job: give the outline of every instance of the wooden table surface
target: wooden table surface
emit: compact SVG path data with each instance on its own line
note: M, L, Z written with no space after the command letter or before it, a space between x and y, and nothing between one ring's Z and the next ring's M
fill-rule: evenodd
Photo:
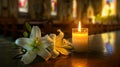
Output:
M13 59L13 58L19 51L17 48L16 50L12 44L11 46L11 42L4 41L0 40L0 67L120 67L120 31L113 31L115 32L104 33L100 34L92 35L89 36L89 42L88 46L89 48L89 52L87 53L82 53L70 52L72 53L68 56L65 56L61 55L55 59L51 59L46 62L47 61L43 61L41 59L38 63L38 61L28 65L25 65L22 61L21 63L20 59Z

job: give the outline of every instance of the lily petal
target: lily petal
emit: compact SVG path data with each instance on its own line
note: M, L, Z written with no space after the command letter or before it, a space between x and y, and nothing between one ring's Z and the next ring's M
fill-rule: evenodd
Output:
M45 36L40 38L42 39L40 40L42 43L42 47L46 48L51 45L51 42L47 39L48 35Z
M51 53L52 54L52 58L56 58L60 53L54 49L53 50Z
M39 51L37 51L37 54L47 61L50 57L51 59L51 54L48 50L47 52L47 49L42 48L41 47Z
M31 40L28 38L18 38L15 42L15 44L24 48L28 50L29 50L33 49L27 44L30 44Z
M66 45L71 45L72 43L67 40L68 39L63 39L63 43Z
M25 54L23 56L21 60L22 61L26 64L28 64L32 62L36 57L37 56L35 50L30 50L32 51L29 51Z
M64 55L69 55L69 53L66 49L62 48L56 48L57 51Z
M46 35L48 41L49 40L50 42L54 42L54 41L50 36Z
M39 47L47 48L48 46L52 46L51 45L47 40L42 41L42 44L43 42L42 46Z
M15 45L16 44L19 46L23 46L29 44L30 40L29 38L19 38L15 41Z
M30 36L31 39L35 39L37 37L39 40L41 37L41 31L39 27L37 26L33 26L32 29Z
M58 34L57 39L60 38L58 39L63 39L64 35L64 34L60 29L56 30L59 32L59 36Z

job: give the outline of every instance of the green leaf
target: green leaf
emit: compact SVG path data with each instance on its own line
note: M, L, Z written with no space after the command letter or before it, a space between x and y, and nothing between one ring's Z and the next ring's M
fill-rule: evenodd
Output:
M26 32L24 32L23 35L24 37L28 37L28 33Z
M28 31L29 31L30 33L32 28L30 24L26 22L25 24Z

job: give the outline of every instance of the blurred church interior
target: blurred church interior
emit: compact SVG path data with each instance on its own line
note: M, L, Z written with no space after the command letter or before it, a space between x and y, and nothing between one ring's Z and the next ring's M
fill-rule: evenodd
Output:
M4 36L11 36L15 39L23 36L22 33L26 31L27 31L26 28L25 24L26 22L30 24L31 26L36 25L40 27L43 32L42 31L43 35L45 34L54 33L58 32L55 30L59 29L63 30L68 37L71 37L71 32L72 28L77 27L78 22L80 21L82 25L82 27L86 27L89 28L89 34L97 34L110 31L119 30L120 28L120 10L118 6L120 6L120 1L118 0L80 0L0 0L0 33Z

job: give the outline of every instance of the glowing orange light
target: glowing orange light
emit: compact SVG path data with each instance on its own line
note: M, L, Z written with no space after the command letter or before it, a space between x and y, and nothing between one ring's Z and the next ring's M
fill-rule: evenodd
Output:
M81 22L79 21L78 27L78 31L81 32Z

